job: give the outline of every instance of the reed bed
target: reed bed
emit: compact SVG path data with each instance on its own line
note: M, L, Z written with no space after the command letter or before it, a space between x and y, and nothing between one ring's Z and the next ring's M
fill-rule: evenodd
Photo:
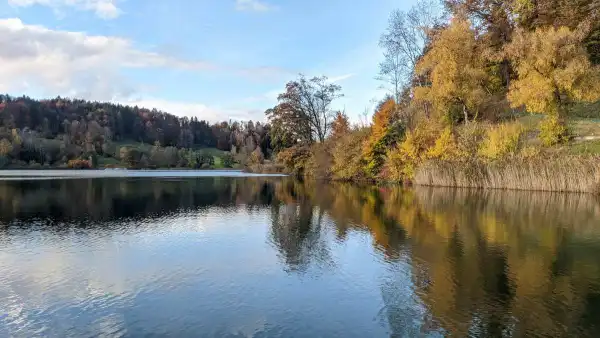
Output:
M491 163L476 161L469 163L464 163L444 161L430 161L416 170L414 183L418 185L499 189L528 190L544 191L600 193L600 158L592 157L588 158L573 156L563 156L555 158L543 158L517 159L510 161Z

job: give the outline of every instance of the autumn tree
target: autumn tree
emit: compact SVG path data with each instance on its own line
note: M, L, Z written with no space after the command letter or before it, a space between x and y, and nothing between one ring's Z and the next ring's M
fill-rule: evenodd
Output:
M308 79L302 74L298 79L287 83L285 92L278 96L278 105L272 109L267 110L266 114L272 126L274 140L285 143L301 141L310 144L316 141L323 142L330 131L335 114L331 107L333 101L342 96L340 86L331 82L325 76Z
M578 36L575 32L565 27L556 28L548 27L529 32L521 29L517 31L511 44L506 47L506 52L515 65L518 77L511 85L508 98L513 107L525 106L528 112L562 115L568 103L575 101L585 101L592 102L600 99L600 68L591 64Z
M502 52L505 44L509 42L514 29L513 10L514 1L494 0L444 0L446 7L456 16L466 15L474 26L474 29L478 32L480 43L488 50L484 51L490 62L489 69L491 74L496 75L500 84L497 89L504 90L509 86L512 74L512 69L509 61Z
M392 97L389 97L380 102L373 116L373 121L370 134L363 146L363 155L367 163L367 170L371 175L376 176L379 172L384 162L384 158L387 150L397 142L402 137L403 127L398 118L396 107L396 103Z
M430 86L418 86L415 90L415 100L430 102L441 118L453 120L453 110L458 109L462 114L465 124L470 118L477 117L479 109L488 94L487 87L489 80L489 76L485 68L485 61L479 49L476 33L471 27L469 21L460 17L453 19L452 23L438 35L432 43L430 49L417 64L416 71L420 74L428 74Z
M350 125L348 117L345 112L339 111L336 114L335 118L332 123L331 130L331 135L330 135L333 140L336 140L350 131Z

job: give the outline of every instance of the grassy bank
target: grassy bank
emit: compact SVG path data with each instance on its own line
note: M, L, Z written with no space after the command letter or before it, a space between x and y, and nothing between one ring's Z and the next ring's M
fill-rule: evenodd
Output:
M596 157L585 158L576 156L563 156L554 158L539 158L497 163L490 163L476 162L468 164L462 164L440 161L430 161L419 167L416 171L414 183L418 185L456 187L525 190L547 191L600 193L600 158Z

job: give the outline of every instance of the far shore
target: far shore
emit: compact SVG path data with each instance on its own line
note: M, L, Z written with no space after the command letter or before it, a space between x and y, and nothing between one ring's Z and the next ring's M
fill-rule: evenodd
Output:
M248 173L238 169L214 169L200 170L178 169L124 169L118 170L112 169L108 170L102 169L87 169L83 170L69 169L12 169L10 170L0 170L0 180L12 179L11 180L26 178L37 179L83 178L112 178L145 177L166 178L171 177L175 178L179 177L183 178L204 177L283 177L288 176L283 174L262 174Z

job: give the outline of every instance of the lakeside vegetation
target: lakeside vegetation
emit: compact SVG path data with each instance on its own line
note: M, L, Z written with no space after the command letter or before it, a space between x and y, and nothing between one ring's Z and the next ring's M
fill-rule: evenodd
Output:
M276 105L265 112L268 123L238 122L211 123L193 118L183 118L153 109L60 98L39 101L24 97L0 96L0 168L94 168L117 167L140 168L242 168L257 172L280 172L320 179L350 181L371 180L449 186L600 192L600 7L593 1L516 0L508 1L475 0L420 0L408 11L393 11L379 42L384 52L378 76L390 94L377 104L371 120L364 114L362 123L351 123L346 112L333 109L336 100L342 96L342 87L325 77L299 77L287 84Z
M408 12L396 11L390 16L388 29L381 36L380 44L385 52L379 76L390 88L390 94L377 105L371 123L351 124L346 113L332 110L331 105L341 94L341 87L322 77L308 79L302 76L287 85L276 106L266 112L270 122L273 149L277 150L277 160L289 173L333 180L377 180L455 186L597 192L600 182L600 148L598 138L600 111L600 8L592 1L532 1L448 0L444 1L420 0Z

